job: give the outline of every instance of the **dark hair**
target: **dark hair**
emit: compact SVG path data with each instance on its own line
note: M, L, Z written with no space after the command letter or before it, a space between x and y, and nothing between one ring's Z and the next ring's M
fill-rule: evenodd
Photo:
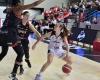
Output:
M20 0L9 0L8 4L11 6L14 6L19 5L17 4L22 2Z
M24 15L25 15L30 12L27 11L25 11L21 14Z
M4 9L3 13L7 13L7 9L8 8Z
M61 28L61 31L60 35L63 40L64 40L64 37L68 37L70 33L70 32L67 28L67 26L63 23L59 23ZM55 35L56 32L54 31L52 31L51 35Z
M66 26L67 25L63 25L62 27L62 31L61 34L60 34L63 39L65 38L63 37L68 37L69 33L69 31Z

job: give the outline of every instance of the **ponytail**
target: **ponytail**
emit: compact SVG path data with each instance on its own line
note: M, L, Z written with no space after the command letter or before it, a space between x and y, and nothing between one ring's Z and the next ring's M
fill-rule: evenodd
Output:
M65 25L64 24L62 29L61 36L63 40L65 38L63 37L68 37L69 33L69 31Z

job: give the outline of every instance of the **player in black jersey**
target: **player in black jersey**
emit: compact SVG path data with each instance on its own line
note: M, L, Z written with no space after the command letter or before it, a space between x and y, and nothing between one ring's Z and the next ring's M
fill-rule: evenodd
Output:
M38 0L32 3L33 4L23 5L21 4L20 0L11 0L10 6L8 11L10 12L6 14L8 15L6 18L4 22L6 22L4 23L8 25L4 26L2 27L4 28L0 29L8 32L7 35L7 39L5 40L8 40L4 42L2 41L4 44L5 45L0 45L2 46L2 50L5 50L3 51L5 52L1 51L3 52L0 52L5 54L3 56L5 55L8 49L8 44L5 43L9 43L8 42L12 43L12 46L16 53L17 53L17 57L15 61L14 67L11 75L12 80L18 80L16 77L17 70L20 65L21 65L24 52L21 42L20 38L19 38L17 26L19 25L21 21L21 17L22 15L21 14L23 10L31 8L38 5L39 4L45 0ZM2 56L1 59L2 61Z
M19 36L21 40L22 45L24 50L25 58L26 63L27 63L29 68L31 68L31 64L29 60L29 45L28 47L29 42L28 38L30 33L34 32L39 39L41 37L40 33L36 30L30 21L28 20L29 16L29 12L27 11L26 11L22 13L23 18L21 23L18 27L18 30ZM20 67L20 74L23 74L23 68L21 64Z

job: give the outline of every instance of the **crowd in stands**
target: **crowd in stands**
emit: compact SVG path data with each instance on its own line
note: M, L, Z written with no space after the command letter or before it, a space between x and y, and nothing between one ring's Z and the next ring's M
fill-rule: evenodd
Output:
M39 20L39 21L34 20L31 22L35 25L39 32L42 32L40 33L44 34L49 31L51 31L56 23L60 21L61 22L65 23L67 25L68 20L70 17L71 16L76 16L73 18L77 21L76 22L80 23L78 22L85 22L87 26L87 27L91 26L92 23L96 24L97 22L97 18L96 16L92 16L96 11L100 3L98 0L97 0L94 2L91 0L92 1L85 2L75 3L71 3L66 9L65 7L61 8L57 6L52 7L48 10L44 11L44 18L43 20Z
M47 32L52 30L57 22L60 22L67 23L67 19L71 14L68 10L67 8L61 8L57 6L53 7L48 10L44 11L44 19L43 20L35 21L37 20L32 20L32 22L36 27L40 33L45 34Z

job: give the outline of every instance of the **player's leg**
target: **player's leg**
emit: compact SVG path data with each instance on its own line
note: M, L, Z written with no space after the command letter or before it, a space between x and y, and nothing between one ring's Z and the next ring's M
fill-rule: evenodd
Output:
M29 68L31 68L31 64L29 60L29 46L28 48L29 41L25 40L21 40L21 41L23 48L25 56L25 60ZM23 65L20 65L20 75L22 75L24 71Z
M4 45L6 46L1 46L1 51L2 49L0 56L0 61L7 55L8 49L8 45Z
M17 72L19 66L23 64L22 63L24 51L22 46L20 42L19 44L17 44L14 48L13 46L14 51L18 54L17 55L13 69L12 73L11 74L12 79L13 79L17 80L16 76Z
M66 56L62 58L66 63L67 64L71 65L72 63L71 56L65 55Z
M23 42L22 43L25 54L25 61L27 64L29 68L31 68L31 64L29 58L29 45L28 47L29 43L29 40L23 40Z
M50 52L50 54L48 54L46 63L43 65L39 73L36 75L35 80L42 80L43 79L42 74L52 62L53 60L54 54L53 56Z

